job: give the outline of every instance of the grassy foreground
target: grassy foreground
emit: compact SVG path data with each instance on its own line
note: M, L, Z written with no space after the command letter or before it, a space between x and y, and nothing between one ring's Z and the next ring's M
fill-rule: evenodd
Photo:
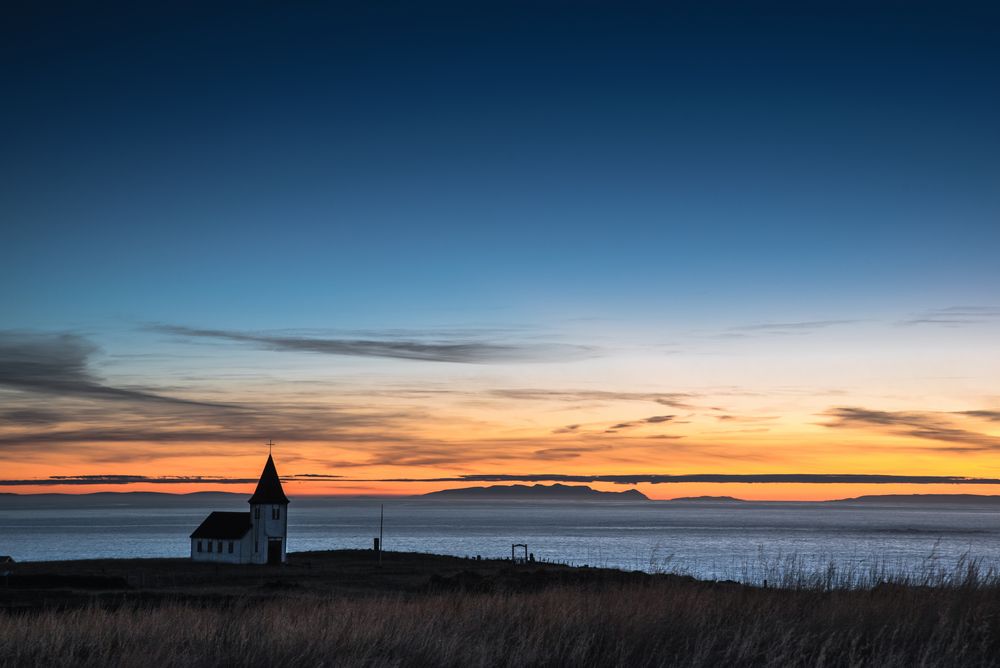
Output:
M228 594L187 598L193 591L179 586L165 597L140 595L96 599L86 605L38 605L0 613L0 661L3 665L100 666L700 666L996 666L1000 660L1000 589L992 585L929 587L885 585L866 590L795 590L767 589L665 576L635 576L551 567L513 573L501 563L475 564L433 562L433 574L402 560L388 566L390 581L365 589L349 588L297 585L293 572L283 572L280 580L248 581L241 590L220 576Z

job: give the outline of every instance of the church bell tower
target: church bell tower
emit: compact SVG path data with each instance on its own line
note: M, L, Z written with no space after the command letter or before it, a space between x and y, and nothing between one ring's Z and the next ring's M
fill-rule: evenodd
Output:
M285 496L271 453L270 452L254 493L249 500L253 548L251 563L264 564L280 564L286 562L287 552L287 508L290 500Z

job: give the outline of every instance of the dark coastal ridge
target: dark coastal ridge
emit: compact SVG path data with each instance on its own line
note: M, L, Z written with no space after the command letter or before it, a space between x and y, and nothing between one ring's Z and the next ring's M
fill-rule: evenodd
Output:
M595 490L587 486L567 485L556 483L550 485L496 485L484 487L472 487L442 490L423 494L422 498L466 500L479 499L532 500L641 501L649 501L648 497L637 490L631 489L619 492L610 492Z
M853 503L862 504L917 505L1000 505L1000 495L950 494L909 494L905 495L867 495L826 502L833 504L848 504Z
M469 487L436 491L422 495L418 498L461 500L475 500L480 499L550 501L567 500L608 501L652 501L647 496L635 489L616 492L594 490L588 486L555 484L549 485L495 485L483 487ZM829 504L893 505L917 506L922 505L1000 505L1000 495L950 494L891 494L887 495L868 495L825 501L804 501L795 503L822 505ZM789 503L782 501L752 501L729 496L707 496L679 497L660 501L667 503L718 505L728 505L758 503Z
M952 494L903 494L869 495L822 501L763 501L742 499L730 496L711 496L679 497L668 499L652 499L635 489L618 492L605 492L585 486L556 484L549 485L499 485L441 490L410 497L384 497L389 498L460 500L492 499L541 501L550 500L632 501L639 502L730 505L761 503L770 504L789 503L813 505L842 504L883 505L984 505L991 506L1000 505L1000 495ZM32 508L72 505L94 506L123 504L172 503L195 507L210 505L214 501L245 501L246 494L221 491L207 491L184 493L137 491L103 491L87 493L0 493L0 506ZM297 497L300 504L312 498L376 498L363 496L346 495L342 497Z

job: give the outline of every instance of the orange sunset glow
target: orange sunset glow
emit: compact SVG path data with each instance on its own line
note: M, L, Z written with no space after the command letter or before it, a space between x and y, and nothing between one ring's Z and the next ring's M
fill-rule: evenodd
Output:
M25 367L70 376L59 389L7 388L7 412L35 420L5 425L0 437L17 456L7 460L1 490L16 493L124 491L251 491L266 439L276 440L275 455L291 495L405 495L477 484L551 483L567 480L607 491L635 487L654 499L719 495L758 500L818 500L891 493L1000 494L1000 465L992 452L1000 445L1000 421L988 402L990 377L981 362L992 343L970 335L962 358L951 357L983 380L937 381L934 395L892 396L892 383L870 379L899 373L898 360L884 361L880 350L905 346L908 337L926 341L928 333L907 327L845 324L838 341L818 330L811 345L798 336L787 358L775 350L786 345L779 334L736 344L692 338L690 351L660 357L643 351L606 351L571 340L560 345L587 353L558 361L510 361L467 369L462 364L348 359L307 351L252 350L240 345L206 348L217 367L240 380L213 379L196 340L177 331L152 328L139 332L149 350L178 350L192 358L163 353L170 365L145 361L165 377L134 389L135 362L89 346L82 337L23 336L8 345L26 355ZM852 386L851 369L839 369L814 353L833 344L868 367L865 389ZM45 355L57 358L79 353L78 369L47 369ZM197 375L189 387L175 388L170 376ZM804 383L815 374L828 379L826 387L811 389ZM869 333L863 348L847 330L862 328ZM324 340L312 336L300 338L308 346ZM769 366L766 382L754 374ZM772 475L788 476L781 482L768 482ZM671 476L703 476L690 482ZM863 476L851 483L836 476Z

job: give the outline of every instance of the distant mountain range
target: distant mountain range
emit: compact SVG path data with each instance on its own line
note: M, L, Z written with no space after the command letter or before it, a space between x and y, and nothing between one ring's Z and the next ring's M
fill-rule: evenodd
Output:
M515 500L520 499L543 500L646 501L650 499L637 490L631 489L619 492L608 492L596 490L587 486L565 485L557 483L550 485L535 484L531 486L523 485L496 485L485 487L472 487L442 490L420 495L425 498L466 499L498 499Z
M127 503L154 504L160 501L200 507L207 502L220 503L246 502L247 494L219 491L182 493L139 491L127 491L117 492L104 491L85 493L55 493L25 494L0 492L0 500L6 507L18 507L78 504L90 506ZM605 492L582 485L567 485L557 483L550 485L499 485L441 490L410 498L466 500L475 499L526 500L649 501L648 497L634 489L617 492ZM1000 505L1000 495L952 494L889 494L885 495L870 495L826 501L802 501L793 503L823 504L910 505ZM690 504L715 504L782 503L774 501L750 501L728 496L696 496L671 499L664 502ZM352 495L348 498L361 499L366 497ZM300 501L307 501L310 497L300 497ZM327 496L334 499L348 497Z
M952 494L927 494L893 495L868 495L831 501L826 503L875 503L898 504L925 504L929 503L950 504L1000 504L1000 495Z
M668 500L672 502L691 503L748 503L744 500L729 496L697 496L693 497L681 497Z
M931 504L952 505L960 504L973 505L983 505L1000 504L1000 495L950 494L888 494L886 495L868 495L825 501L794 501L785 503L834 504L856 504L917 505L927 505ZM755 503L784 503L779 501L751 501L728 496L699 496L695 497L682 497L668 500L672 502L689 503L731 503L736 504Z
M583 500L606 501L649 501L648 497L634 489L618 492L604 492L581 485L565 485L557 483L550 485L499 485L442 490L420 495L424 498L431 498L471 500L478 499L516 500ZM941 505L1000 505L1000 495L950 494L892 494L888 495L870 495L827 501L805 501L796 503L833 504ZM666 500L671 503L707 504L782 503L773 501L751 501L728 496L693 496Z

